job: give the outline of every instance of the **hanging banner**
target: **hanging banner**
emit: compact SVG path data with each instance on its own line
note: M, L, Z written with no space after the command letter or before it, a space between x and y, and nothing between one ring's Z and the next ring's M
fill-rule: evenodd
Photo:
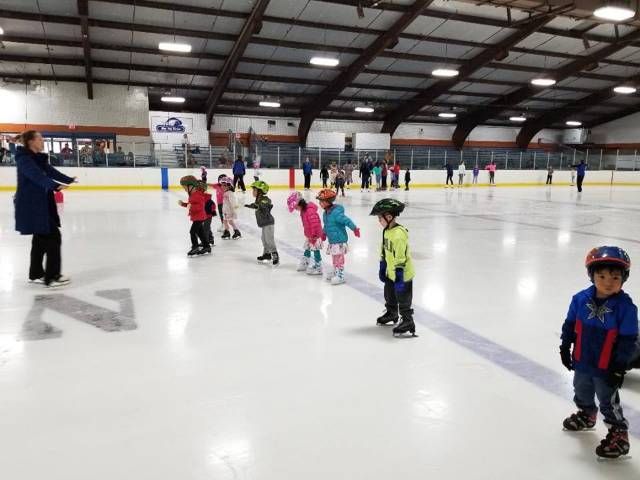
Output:
M178 134L191 133L193 132L193 118L183 117L170 117L152 116L151 119L152 126L151 126L153 133L174 133Z

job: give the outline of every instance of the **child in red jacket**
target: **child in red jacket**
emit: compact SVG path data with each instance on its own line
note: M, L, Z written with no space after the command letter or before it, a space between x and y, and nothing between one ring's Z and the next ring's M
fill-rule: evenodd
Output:
M212 195L206 192L207 188L206 182L202 181L199 184L199 189L204 193L205 201L204 209L205 209L206 218L203 225L205 236L207 239L210 246L214 246L214 238L213 233L211 227L212 220L215 215L216 217L216 205L212 198Z
M205 204L206 200L204 192L199 187L199 182L194 176L190 175L181 178L180 183L188 195L188 202L178 201L180 206L189 208L189 216L192 223L190 231L190 235L192 247L188 254L189 257L205 255L211 253L211 248L206 238L203 226L206 219ZM199 240L203 246L199 247Z

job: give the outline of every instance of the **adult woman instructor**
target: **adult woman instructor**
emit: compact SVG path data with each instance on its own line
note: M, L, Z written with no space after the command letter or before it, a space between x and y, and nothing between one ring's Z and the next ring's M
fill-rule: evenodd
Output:
M15 208L16 230L24 235L33 235L30 260L29 281L33 283L43 283L49 287L59 287L70 283L70 278L61 275L61 246L60 221L53 193L68 188L68 184L76 182L76 178L68 177L51 166L47 155L42 153L44 149L44 140L39 132L30 129L18 136L16 140L23 145L17 149L16 155L17 173L17 189L15 199ZM46 266L43 270L43 259L46 254Z

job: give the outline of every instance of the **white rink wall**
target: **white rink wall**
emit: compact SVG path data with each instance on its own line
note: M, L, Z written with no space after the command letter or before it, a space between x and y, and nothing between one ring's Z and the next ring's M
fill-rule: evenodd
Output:
M73 188L161 188L161 168L88 168L62 167L61 171L70 176L77 176L80 183ZM497 170L496 175L497 186L542 185L546 180L546 170ZM587 173L585 185L640 185L640 171L592 171ZM446 177L444 170L412 170L412 187L429 186L435 187L443 185ZM260 178L276 188L289 188L289 169L265 169L260 171ZM1 167L0 172L0 189L7 190L14 189L16 184L16 167ZM181 176L192 174L200 178L200 169L168 169L169 186L178 187ZM553 178L555 184L568 184L570 180L570 171L556 171ZM213 183L220 174L232 175L230 170L210 169L208 173L208 182ZM301 187L303 182L302 170L295 170L296 187ZM488 173L481 170L479 178L479 184L488 184ZM254 170L248 169L245 178L247 184L252 181ZM312 183L316 186L320 183L317 169L314 174ZM465 184L471 184L472 175L468 173L465 178ZM357 171L354 171L354 180L358 182ZM404 180L404 169L401 173L401 180ZM457 184L457 173L453 180Z

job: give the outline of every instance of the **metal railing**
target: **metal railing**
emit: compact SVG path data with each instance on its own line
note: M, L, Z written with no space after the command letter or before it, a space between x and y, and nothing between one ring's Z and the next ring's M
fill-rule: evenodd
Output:
M118 152L94 151L85 148L61 153L50 152L50 162L55 166L92 167L159 167L190 168L202 166L209 168L230 168L237 154L245 158L248 168L300 168L307 157L315 169L334 164L341 166L350 164L356 168L367 153L375 164L386 157L388 164L398 162L402 169L421 170L442 170L449 162L455 169L462 160L469 169L476 165L482 168L494 161L499 169L513 169L544 170L551 166L556 170L565 170L584 160L590 170L640 170L640 158L637 150L619 149L563 149L555 151L542 150L490 149L469 149L457 150L445 147L397 146L389 150L368 150L346 151L334 149L306 148L291 144L264 144L250 153L246 148L234 144L231 151L227 147L205 146L189 146L188 150L183 145L128 143L118 143ZM7 151L0 161L0 166L16 165L13 154Z

